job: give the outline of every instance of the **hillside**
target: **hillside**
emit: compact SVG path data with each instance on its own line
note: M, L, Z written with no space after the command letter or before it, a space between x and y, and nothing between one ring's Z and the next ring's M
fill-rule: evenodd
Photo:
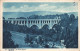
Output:
M32 15L43 15L41 16L48 15L54 15L59 14L57 15L63 14L65 13L58 12L54 12L42 11L35 11L33 12L3 12L3 17L7 18L11 18L22 17L28 17ZM76 12L70 12L67 14L71 15L69 14L74 14L76 16L79 14Z

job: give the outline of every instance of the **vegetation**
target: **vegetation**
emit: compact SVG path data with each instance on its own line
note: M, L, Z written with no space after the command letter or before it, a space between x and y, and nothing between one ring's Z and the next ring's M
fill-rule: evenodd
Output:
M3 31L3 48L17 48L18 46L17 44L16 46L11 38L11 33L8 31Z
M34 47L35 45L35 47L39 47L40 45L45 48L53 48L53 47L55 43L54 42L58 43L56 42L60 43L61 40L64 40L64 44L66 45L66 48L78 48L78 18L74 18L76 17L72 14L70 16L67 14L60 14L62 15L57 15L61 17L61 20L59 24L55 24L52 28L53 29L49 29L48 25L44 25L40 30L38 27L39 26L33 25L33 26L29 28L26 26L21 25L23 26L20 25L16 25L8 23L7 23L3 21L3 30L11 31L15 31L25 33L26 35L25 41L26 43L30 43L31 45L29 46ZM53 46L52 47L47 44L48 42L52 42ZM37 44L37 45L34 44L35 41ZM6 38L8 37L6 37L3 35L5 39ZM37 14L36 19L38 16ZM34 17L33 15L32 19ZM4 35L5 32L3 32ZM34 36L31 36L32 35Z

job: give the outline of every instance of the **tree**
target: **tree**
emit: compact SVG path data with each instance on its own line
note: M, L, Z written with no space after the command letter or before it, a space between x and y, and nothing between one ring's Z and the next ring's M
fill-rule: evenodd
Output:
M70 17L70 22L72 22L76 19L75 18L74 14L71 14Z
M47 35L49 36L50 32L49 34L49 26L48 25L44 25L41 30L42 32L42 34Z
M11 38L11 33L8 31L4 31L3 34L3 48L14 48L18 47L18 45L14 45L14 43L12 39Z
M38 33L39 29L39 27L35 25L34 25L30 27L30 32L34 34L37 33Z
M56 33L60 33L61 31L61 26L57 24L55 24L52 28Z

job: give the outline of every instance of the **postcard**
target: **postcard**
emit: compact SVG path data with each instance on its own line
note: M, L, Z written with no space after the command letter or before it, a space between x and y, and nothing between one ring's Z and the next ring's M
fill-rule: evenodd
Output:
M1 1L3 0L0 1L1 3L0 9L1 7L0 14L1 12L0 16L1 20L0 18L1 27L0 25L1 31L0 36L0 40L1 44L0 42L1 47L0 51L80 51L80 46L79 41L80 43L79 30L79 23L80 11L79 7L80 5L80 1L76 0L78 1L72 0L68 1L62 0L58 1L46 0L48 1L44 0L43 1L39 0L41 1L35 0L36 1L32 0L15 1L5 0Z

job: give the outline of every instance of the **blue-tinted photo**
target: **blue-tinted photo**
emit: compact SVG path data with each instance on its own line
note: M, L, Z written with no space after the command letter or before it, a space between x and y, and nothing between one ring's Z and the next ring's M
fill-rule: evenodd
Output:
M76 2L17 2L19 3L15 2L4 2L3 5L3 48L78 48L78 3Z

